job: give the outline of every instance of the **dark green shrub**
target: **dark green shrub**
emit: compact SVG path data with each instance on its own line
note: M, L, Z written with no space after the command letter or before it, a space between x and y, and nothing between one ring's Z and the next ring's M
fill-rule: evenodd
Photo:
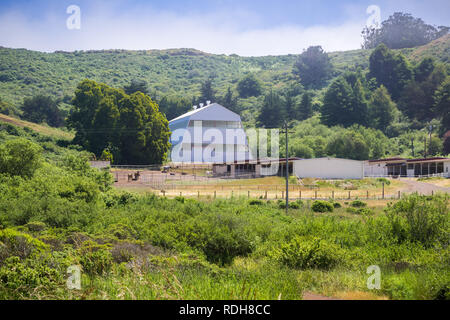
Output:
M4 260L11 256L16 256L22 259L25 259L32 256L43 252L47 250L48 246L44 243L38 240L27 234L17 231L10 229L4 229L0 231L0 266Z
M264 204L265 203L261 200L257 199L253 199L248 201L249 205L254 205L259 206Z
M121 240L128 239L135 239L136 237L136 233L134 229L130 226L122 223L117 223L109 226L106 231L106 234L111 236L111 235Z
M13 298L20 299L29 296L35 292L35 289L44 290L51 290L62 284L63 280L61 273L38 260L30 259L23 261L17 256L13 256L6 259L3 266L0 269L0 298L5 299L9 299ZM7 291L5 293L2 288Z
M386 185L390 185L390 180L389 180L385 178L377 178L376 180L378 181L376 182L383 183Z
M43 222L37 221L34 221L27 223L25 226L28 230L34 232L38 232L42 231L46 229L46 224Z
M334 206L330 202L322 200L315 200L312 205L311 208L314 212L322 212L320 213L329 212L333 212Z
M342 253L339 247L326 241L316 237L312 238L305 238L296 236L289 242L281 245L281 247L270 254L276 259L276 260L292 268L305 269L309 268L328 269L336 265L342 259Z
M450 220L448 208L448 201L449 197L447 194L430 197L414 194L406 197L394 204L389 204L386 211L390 226L391 235L399 242L403 242L404 240L417 241L428 247L433 245L436 240L447 246L449 242L448 237L448 231L450 228Z
M373 210L368 208L359 208L349 207L345 210L348 212L353 214L364 215L371 215L373 214Z
M289 204L289 208L294 209L300 209L300 205L296 202L290 202Z
M333 206L335 209L340 208L343 206L338 202L333 202Z
M91 276L96 275L103 275L109 273L112 267L113 261L112 255L109 250L109 246L105 245L100 245L90 240L84 242L79 250L80 258L80 263L85 273Z
M237 217L231 214L218 214L216 215L201 215L194 220L192 225L187 225L185 230L187 242L191 247L199 249L203 251L208 261L221 265L225 265L231 263L235 256L244 256L252 252L254 248L252 236L249 232L244 229L246 224L243 218Z
M181 196L177 196L176 195L175 200L181 203L184 203L185 202L185 198Z
M353 207L358 208L366 207L367 205L368 204L364 202L359 200L356 200L352 201L350 205Z

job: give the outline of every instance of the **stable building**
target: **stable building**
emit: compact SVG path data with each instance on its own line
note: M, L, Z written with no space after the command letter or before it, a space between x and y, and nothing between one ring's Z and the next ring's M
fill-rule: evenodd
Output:
M408 159L397 157L395 158L391 158L366 161L364 165L364 173L366 177L383 177L387 176L398 177L410 177L433 176L437 176L450 177L450 158L437 157L417 159Z
M217 103L210 103L209 101L204 105L194 106L192 110L168 122L172 133L170 140L172 146L170 156L171 161L175 163L220 163L242 161L253 159L249 151L246 134L240 116Z
M323 157L324 158L304 159L294 162L294 174L299 178L336 179L363 179L364 175L364 163L361 161L346 159Z
M286 158L274 159L260 159L252 161L236 162L232 163L214 164L213 169L214 175L235 178L254 178L268 176L278 176L285 177L287 171L291 175L301 178L334 179L363 179L364 175L364 164L363 161L325 157L323 158L308 159L294 158L288 158L286 167Z

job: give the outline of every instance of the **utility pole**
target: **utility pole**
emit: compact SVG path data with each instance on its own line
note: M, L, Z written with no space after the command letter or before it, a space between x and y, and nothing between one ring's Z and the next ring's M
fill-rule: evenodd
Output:
M427 158L427 139L425 135L424 142L424 158Z
M289 203L289 165L288 146L288 133L292 133L288 131L288 123L286 119L284 122L284 123L285 143L286 152L285 153L285 163L286 167L285 167L286 187L286 199L285 197L286 202L286 206L285 210L287 215Z

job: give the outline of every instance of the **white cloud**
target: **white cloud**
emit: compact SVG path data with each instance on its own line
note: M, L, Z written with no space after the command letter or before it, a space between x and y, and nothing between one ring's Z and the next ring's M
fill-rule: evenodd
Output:
M141 49L192 48L212 53L236 54L247 56L272 55L294 53L299 53L310 45L321 45L327 51L358 49L361 43L360 34L366 19L364 15L345 24L334 26L320 26L302 27L294 25L284 25L268 28L250 27L261 19L249 12L218 12L205 15L197 13L187 13L183 15L140 8L120 14L113 8L103 7L89 10L81 10L81 30L66 30L66 16L47 15L43 21L29 20L19 12L15 11L8 12L0 16L0 45L8 47L23 47L34 50L44 51L67 50L126 49L136 50Z

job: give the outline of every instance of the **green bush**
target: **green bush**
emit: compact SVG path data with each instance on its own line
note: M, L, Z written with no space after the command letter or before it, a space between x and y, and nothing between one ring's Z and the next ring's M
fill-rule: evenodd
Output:
M33 255L38 255L36 254L42 253L48 249L48 246L44 243L40 241L25 233L24 233L10 229L4 229L0 231L0 265L9 257L16 256L22 259L25 259Z
M336 209L340 208L343 206L338 202L333 202L333 207Z
M366 207L367 205L368 204L364 202L359 200L356 200L352 201L350 205L353 207L358 208Z
M231 263L236 256L244 256L252 252L254 248L254 244L252 240L252 234L248 232L244 229L245 223L243 219L230 214L218 214L216 215L202 215L196 218L192 223L187 225L185 230L186 234L187 242L191 247L199 249L203 251L208 261L221 265L225 265Z
M113 258L111 253L109 250L109 246L105 245L100 245L92 241L88 240L83 243L79 250L80 259L80 263L85 273L91 276L98 275L102 275L106 274L110 272L113 264Z
M22 262L18 256L13 256L8 258L0 268L0 299L9 299L13 298L22 299L32 294L36 289L43 290L54 290L57 286L62 284L63 277L59 271L37 260L28 259Z
M345 210L348 212L353 214L364 215L371 215L373 214L373 210L368 208L359 208L349 207Z
M295 236L290 242L281 245L281 247L270 254L276 259L276 260L290 267L300 269L316 268L321 269L327 269L331 268L341 261L342 255L341 249L335 245L316 237L312 238L306 238Z
M253 200L249 200L248 203L250 205L260 206L264 204L265 203L261 200L257 199L251 199Z
M406 240L415 242L419 242L428 247L433 245L437 241L445 245L449 244L448 232L450 223L448 207L449 195L438 195L431 197L414 194L402 199L394 204L390 204L386 210L387 216L389 220L391 235L399 242Z
M41 158L42 148L38 145L29 141L29 140L22 138L18 138L6 142L5 144L0 145L0 173L5 173L14 176L22 176L20 177L30 178L41 164Z
M320 213L329 212L333 212L334 206L330 202L322 200L315 200L312 205L311 208L314 212L322 212Z
M389 182L391 181L385 178L377 178L376 181L380 183L384 183L386 185L390 185L391 182Z

